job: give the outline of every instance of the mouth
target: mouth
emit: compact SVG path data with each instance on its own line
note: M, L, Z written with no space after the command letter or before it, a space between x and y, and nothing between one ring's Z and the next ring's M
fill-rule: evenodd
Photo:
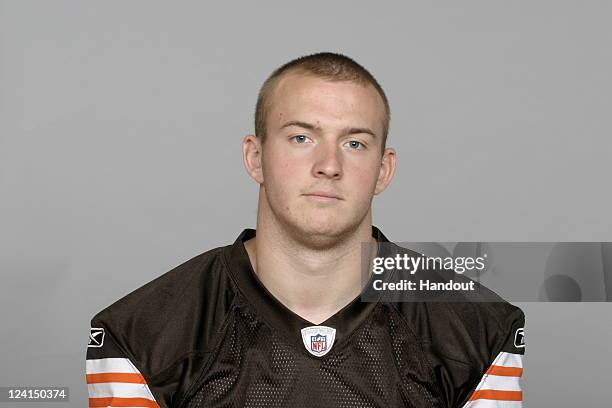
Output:
M311 199L322 202L329 202L340 201L344 199L342 198L336 194L331 192L324 192L320 191L322 192L315 192L304 194L303 195Z

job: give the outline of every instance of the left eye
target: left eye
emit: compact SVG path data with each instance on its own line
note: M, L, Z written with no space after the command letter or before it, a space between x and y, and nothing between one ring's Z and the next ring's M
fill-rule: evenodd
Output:
M307 136L303 135L297 135L290 138L295 142L299 144L307 143L309 139Z
M355 140L352 140L346 143L352 149L359 150L365 148L365 144L364 146L363 143L360 142Z

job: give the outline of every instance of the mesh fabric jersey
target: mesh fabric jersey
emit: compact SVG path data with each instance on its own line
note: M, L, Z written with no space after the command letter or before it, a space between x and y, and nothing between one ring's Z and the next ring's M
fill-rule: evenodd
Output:
M201 407L471 407L519 407L523 398L519 383L522 369L524 315L520 309L498 298L492 302L362 302L359 297L320 325L315 325L292 312L275 299L257 279L243 243L256 235L255 230L245 229L232 245L216 248L193 258L126 296L92 318L86 368L90 407L119 406L196 408ZM312 346L325 351L324 355L313 355L301 330L313 326L323 326L334 331L334 339L321 335L312 336ZM379 242L389 242L378 228L372 226L372 235Z

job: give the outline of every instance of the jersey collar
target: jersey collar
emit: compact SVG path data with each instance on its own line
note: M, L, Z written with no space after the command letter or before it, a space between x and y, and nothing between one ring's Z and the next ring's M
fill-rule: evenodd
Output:
M283 333L287 339L303 349L300 331L308 326L317 326L291 311L272 295L261 282L254 272L247 252L244 246L244 242L256 236L256 230L248 228L239 235L233 245L226 247L225 258L231 277L248 303L254 307L259 317L274 329ZM342 309L318 326L327 326L336 329L336 348L356 329L361 325L379 302L361 302L361 295L359 295ZM372 226L372 236L379 242L390 242L377 227ZM380 252L385 250L383 246L379 246L377 256L385 256Z

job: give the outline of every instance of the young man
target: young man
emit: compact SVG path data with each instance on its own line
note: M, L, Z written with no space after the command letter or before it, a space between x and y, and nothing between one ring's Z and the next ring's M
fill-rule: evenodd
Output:
M396 151L386 146L390 112L385 93L369 72L345 55L322 53L298 58L277 69L262 86L256 108L255 134L243 138L243 159L248 173L260 186L256 230L245 229L233 244L200 254L106 308L93 318L87 357L87 378L90 406L205 407L518 407L522 398L520 387L522 345L515 341L525 319L521 310L505 302L361 302L362 243L382 244L389 240L371 222L371 199L388 187L395 170Z

